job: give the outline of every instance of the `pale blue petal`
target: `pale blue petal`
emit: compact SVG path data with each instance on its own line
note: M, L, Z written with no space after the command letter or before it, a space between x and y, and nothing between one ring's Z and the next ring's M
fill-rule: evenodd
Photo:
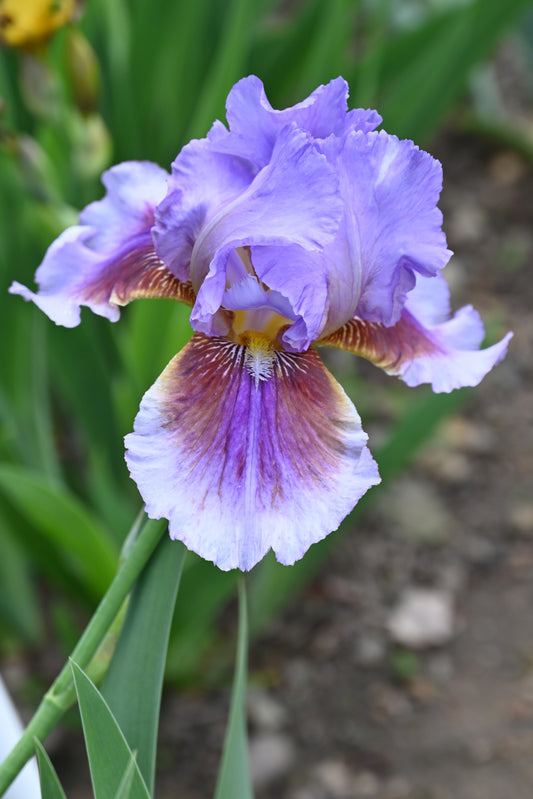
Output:
M336 173L323 156L315 151L305 135L292 127L284 129L277 138L271 163L258 174L247 190L221 210L203 229L194 246L191 263L191 279L197 291L197 301L191 316L191 325L198 331L212 334L211 321L223 302L223 295L226 288L228 259L232 251L239 247L259 245L289 246L296 245L308 250L319 250L334 237L342 212Z
M280 110L273 109L266 96L262 82L254 75L241 79L231 90L226 103L227 119L230 128L229 132L218 122L209 133L209 139L217 149L240 156L261 167L270 161L277 135L284 126L292 123L315 139L322 139L332 135L341 136L349 129L367 132L380 124L381 118L376 111L357 109L347 113L348 84L340 77L318 87L309 97L293 106Z
M247 369L245 348L224 340L196 334L143 398L133 433L126 437L127 462L152 518L168 517L171 537L181 539L190 549L224 569L250 569L272 548L281 563L290 564L304 555L310 545L336 528L362 495L379 480L376 464L370 455L357 412L335 380L329 374L314 351L299 355L277 353L270 378L256 381Z
M430 278L418 275L416 286L409 294L407 302L397 323L391 326L354 317L337 330L320 340L317 344L341 348L368 359L389 373L398 376L411 386L429 382L435 392L449 392L457 388L476 385L504 356L512 334L507 334L499 343L480 351L485 329L479 315L471 306L463 307L450 319L449 290L441 274Z
M434 275L446 264L450 256L442 226L442 215L437 205L442 183L442 171L439 162L410 142L379 132L365 135L358 133L348 135L340 160L341 185L346 211L346 234L349 238L349 249L356 254L353 264L345 265L346 271L353 269L360 272L360 293L355 314L364 319L390 325L398 320L409 292L415 284L416 274Z
M172 165L172 175L169 181L168 195L156 210L153 236L157 254L178 278L185 281L192 277L197 289L203 276L190 273L192 251L196 241L202 230L218 212L246 191L253 180L257 170L253 170L240 159L214 151L206 139L192 141L182 149Z
M289 300L277 291L267 290L261 285L256 277L248 275L225 291L223 301L224 308L232 310L252 310L256 309L271 310L288 319L293 319L294 312Z
M283 333L281 340L287 349L293 352L305 351L313 341L317 339L323 327L328 299L328 262L321 251L310 251L297 246L281 247L251 247L252 260L259 280L270 288L286 297L293 312L289 318L300 319Z
M106 189L106 195L100 200L89 204L80 214L80 224L94 228L95 234L86 244L94 251L107 254L123 246L125 239L141 234L152 226L155 206L165 197L169 173L156 164L148 161L127 161L114 166L102 174L102 182Z
M398 374L410 387L429 382L435 392L448 392L464 386L476 386L491 369L505 356L512 333L508 333L500 342L488 348L480 349L485 335L484 325L478 312L471 306L462 307L453 317L449 318L449 292L444 278L440 274L434 278L419 277L415 288L409 295L404 313L413 317L427 337L435 343L435 351L403 363Z
M168 174L158 166L149 162L124 162L104 173L103 179L107 192L104 198L87 206L80 215L81 224L67 229L49 248L35 276L40 291L35 293L15 281L10 291L32 301L56 323L69 327L76 326L80 320L80 306L86 305L95 313L116 321L119 317L119 305L125 304L134 292L135 284L146 283L147 275L162 274L165 279L172 278L155 255L151 234L155 205L165 196Z
M66 230L53 242L36 274L39 290L36 294L16 281L8 290L14 294L18 294L28 301L32 301L57 324L68 327L78 326L80 319L80 308L82 304L89 305L95 313L106 317L112 321L117 321L120 314L118 308L106 301L84 301L85 289L102 270L102 257L86 246L86 241L96 235L96 231L91 227L75 226Z

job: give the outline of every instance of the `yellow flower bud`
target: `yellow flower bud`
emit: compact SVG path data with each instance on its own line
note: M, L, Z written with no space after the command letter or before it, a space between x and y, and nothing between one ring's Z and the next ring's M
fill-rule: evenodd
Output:
M74 15L78 7L76 0L0 0L0 44L13 48L32 49L46 41L55 31L68 23Z

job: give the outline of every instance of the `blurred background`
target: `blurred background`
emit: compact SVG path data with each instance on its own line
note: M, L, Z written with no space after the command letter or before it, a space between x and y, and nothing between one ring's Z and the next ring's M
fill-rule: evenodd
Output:
M511 328L516 332L507 358L476 390L436 396L424 388L411 390L364 362L334 352L329 363L359 410L385 482L362 500L337 534L314 546L297 566L285 569L268 558L249 575L252 629L249 715L252 764L258 799L531 799L533 782L533 369L533 284L529 274L533 253L533 7L529 0L179 0L0 0L0 670L27 718L71 650L115 572L120 547L142 504L123 460L123 435L130 431L142 395L190 335L186 308L169 301L142 301L125 309L118 326L85 312L80 328L56 328L37 308L6 292L13 279L29 285L48 245L88 202L103 196L99 177L104 168L126 159L152 159L166 168L189 138L204 136L215 118L224 119L224 100L232 84L246 73L259 75L275 108L303 100L317 85L341 74L350 84L350 106L378 108L388 132L415 140L443 162L445 182L441 205L450 247L457 253L446 270L455 308L470 301L483 313L490 344ZM161 723L158 796L198 799L212 794L227 714L236 622L235 578L190 555L187 559L172 631ZM74 711L51 737L47 747L70 799L92 796L78 719Z

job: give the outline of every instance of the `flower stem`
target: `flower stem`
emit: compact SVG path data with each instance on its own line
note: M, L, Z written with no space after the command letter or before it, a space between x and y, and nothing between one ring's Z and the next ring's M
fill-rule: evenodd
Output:
M71 655L71 659L84 669L88 667L93 657L104 640L111 626L133 586L162 536L164 529L163 522L148 520L142 528L119 568L117 573L96 611ZM36 739L43 741L75 699L70 665L68 662L64 667L48 691L15 747L0 766L0 795L1 797L24 765L34 753Z

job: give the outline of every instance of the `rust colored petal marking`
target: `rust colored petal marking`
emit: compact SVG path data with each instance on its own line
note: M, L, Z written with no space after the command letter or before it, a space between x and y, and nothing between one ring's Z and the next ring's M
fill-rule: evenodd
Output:
M268 508L286 500L298 482L326 487L339 467L339 459L351 456L348 430L352 424L351 405L336 382L325 368L318 354L312 350L297 354L275 351L271 378L256 383L246 364L246 347L223 338L209 337L197 333L163 374L165 406L161 413L169 434L169 446L178 446L184 478L195 484L208 483L210 492L218 493L221 498L235 491L235 503L241 492L247 494L251 485L258 509Z
M442 348L429 331L422 327L410 313L404 310L401 318L395 325L387 327L380 323L364 321L356 316L335 332L315 343L320 346L336 347L365 358L379 366L389 373L394 374L401 372L403 366L422 356L438 355L443 353Z
M135 299L166 298L177 300L193 306L195 298L191 283L179 281L156 255L152 245L147 245L134 247L112 260L86 290L88 298L97 301L107 301L123 306Z
M152 518L168 517L171 537L181 539L187 547L225 568L251 569L272 547L281 562L291 564L338 525L369 487L379 482L378 470L366 447L367 438L356 410L314 350L293 354L274 349L270 374L258 379L246 358L247 345L221 337L208 337L197 332L143 397L132 435L126 436L126 460Z
M154 254L150 254L147 258L136 264L129 277L120 279L114 284L111 295L111 301L119 305L125 305L134 299L167 298L183 302L192 306L195 300L195 295L191 283L179 281Z

